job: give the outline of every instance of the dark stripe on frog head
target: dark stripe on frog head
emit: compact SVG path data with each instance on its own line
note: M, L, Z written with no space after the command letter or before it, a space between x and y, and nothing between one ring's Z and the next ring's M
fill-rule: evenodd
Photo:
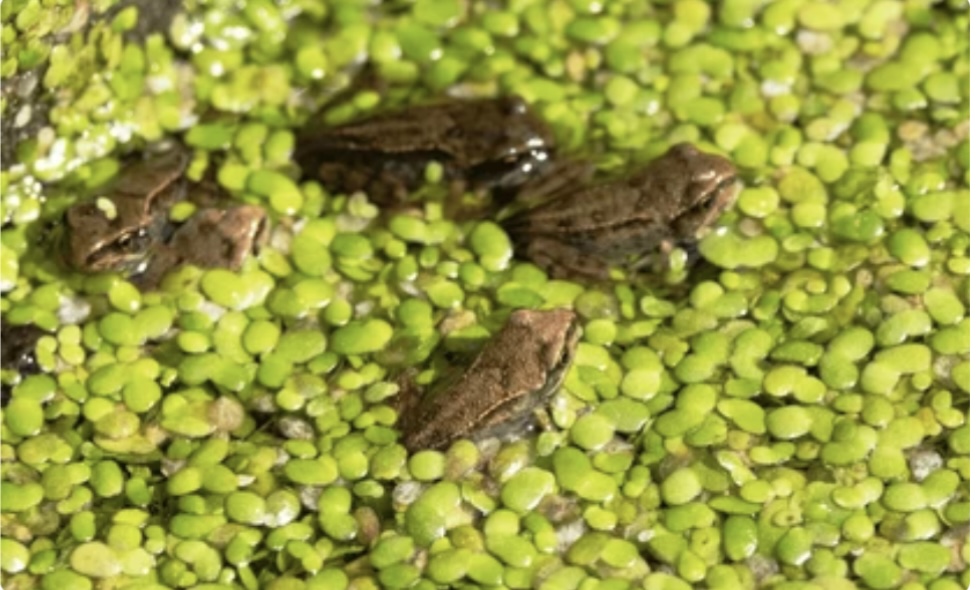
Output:
M145 228L141 227L132 231L126 232L104 247L88 255L85 262L89 265L94 266L96 262L110 252L116 255L121 255L126 262L123 266L128 270L130 260L141 259L145 256L152 240L149 232Z

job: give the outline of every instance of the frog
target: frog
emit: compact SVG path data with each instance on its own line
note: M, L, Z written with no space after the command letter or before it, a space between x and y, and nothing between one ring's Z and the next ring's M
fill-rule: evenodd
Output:
M674 249L691 247L735 200L739 187L736 167L723 156L702 152L691 143L683 142L676 145L632 174L605 180L576 182L569 185L554 185L551 196L535 206L525 208L501 220L501 226L509 235L517 255L536 264L557 279L571 278L607 279L613 266L637 258L636 268L641 266L655 251L666 254Z
M0 369L17 373L21 378L41 372L35 353L37 341L48 332L33 324L16 325L0 318ZM9 401L11 387L4 382L0 387L0 406L4 406Z
M179 146L138 160L124 167L116 178L99 193L104 196L75 203L64 213L61 243L62 257L70 268L84 273L121 272L142 290L152 290L170 270L183 264L191 264L204 268L239 268L248 254L255 253L267 236L266 214L262 208L253 205L231 204L225 193L211 181L191 182L184 175L190 160L188 151ZM172 206L185 199L200 206L187 220L179 224L170 220L169 213Z
M33 324L15 325L5 321L0 321L0 368L13 370L24 375L33 374L40 371L34 353L35 346L40 337L48 333Z
M558 389L571 365L580 334L577 316L573 311L565 309L535 310L518 308L510 314L502 328L482 347L470 364L458 373L439 382L423 396L408 387L401 395L399 418L397 424L402 434L401 443L411 452L427 449L443 449L458 439L467 438L475 441L501 437L526 428Z
M156 286L169 271L182 265L189 264L202 268L216 268L239 269L248 256L257 255L260 245L267 240L268 232L267 215L262 207L242 204L224 208L209 207L199 210L175 230L170 238L156 245L152 256L143 272L134 278L135 284L147 287Z
M554 154L554 140L550 130L523 99L516 95L484 99L458 99L414 106L331 128L304 133L297 139L295 157L304 177L318 179L328 191L349 194L362 190L372 202L382 206L402 206L413 193L425 183L425 172L430 162L439 162L452 195L457 196L467 190L505 202L512 199L522 184L547 171Z
M117 271L127 274L136 274L144 270L154 246L162 240L168 221L168 212L171 206L186 197L187 187L183 174L189 163L189 154L183 149L172 149L133 162L123 168L118 176L99 192L103 197L78 202L67 209L63 221L62 252L65 261L72 269L87 273Z

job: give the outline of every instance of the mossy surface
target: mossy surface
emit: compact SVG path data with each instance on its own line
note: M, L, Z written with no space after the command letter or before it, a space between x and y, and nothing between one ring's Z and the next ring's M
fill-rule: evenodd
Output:
M917 0L656 2L558 0L367 2L303 0L149 2L10 0L3 3L0 307L5 325L35 325L45 332L33 348L40 373L5 371L0 454L0 566L3 588L525 588L568 589L796 588L955 589L969 586L969 9L965 3ZM674 251L670 273L595 283L555 280L516 257L495 220L449 219L438 169L431 166L416 209L391 214L358 195L328 194L317 182L300 180L292 156L298 131L438 98L519 94L552 126L561 152L590 159L607 175L650 160L681 140L727 157L739 168L745 190L698 246L698 265ZM274 225L270 243L238 272L182 268L148 294L115 275L85 276L62 269L52 240L66 206L93 195L131 156L166 140L181 140L195 151L188 175L197 180L212 171L233 199L266 207ZM426 386L471 354L519 307L576 309L584 329L572 369L548 408L548 429L486 449L462 440L446 451L408 454L398 441L394 395L405 371Z

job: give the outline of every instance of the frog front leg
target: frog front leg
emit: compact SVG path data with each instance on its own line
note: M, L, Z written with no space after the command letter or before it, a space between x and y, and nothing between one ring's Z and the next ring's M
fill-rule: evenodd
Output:
M167 244L157 243L153 247L147 258L146 264L143 270L131 276L128 280L141 291L146 292L154 290L159 286L163 278L173 269L181 264L181 258L178 252Z
M649 273L659 277L662 273L687 272L694 268L703 259L696 243L689 241L677 241L673 239L663 239L657 248L636 258L628 263L627 268L633 278L642 273Z

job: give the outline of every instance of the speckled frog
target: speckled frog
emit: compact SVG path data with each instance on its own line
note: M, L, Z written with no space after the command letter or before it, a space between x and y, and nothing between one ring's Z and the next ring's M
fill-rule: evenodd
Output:
M189 162L189 154L183 149L175 148L163 153L150 156L126 166L111 184L98 192L102 197L81 202L70 207L65 214L61 248L64 260L75 270L88 273L112 271L125 273L142 289L152 289L168 271L181 264L193 264L204 268L223 267L234 269L263 241L266 231L266 215L262 208L249 205L228 205L216 189L186 180L184 173ZM184 198L202 205L189 220L178 226L169 220L169 209Z
M570 366L579 336L578 322L575 313L569 310L558 309L545 311L515 310L503 327L482 349L471 364L455 378L438 384L422 398L409 390L402 395L403 401L398 426L403 434L401 441L408 450L442 449L459 438L479 439L503 435L531 424L534 412L546 403L562 382Z
M600 183L564 186L548 201L503 220L501 224L511 237L517 253L548 271L555 278L575 277L606 278L610 266L627 262L632 258L687 245L700 236L735 199L738 184L735 166L722 156L703 153L689 143L680 143L630 176Z
M488 99L453 100L436 104L415 106L374 116L361 121L303 135L297 141L296 158L305 176L318 178L329 191L349 193L363 190L372 201L382 205L401 204L424 183L426 166L431 162L439 162L454 194L468 189L490 193L494 198L506 199L511 197L523 183L544 171L549 165L553 149L553 139L548 129L520 97L504 97Z

